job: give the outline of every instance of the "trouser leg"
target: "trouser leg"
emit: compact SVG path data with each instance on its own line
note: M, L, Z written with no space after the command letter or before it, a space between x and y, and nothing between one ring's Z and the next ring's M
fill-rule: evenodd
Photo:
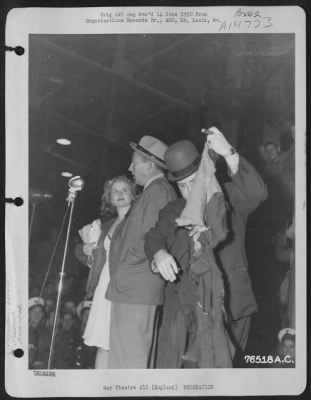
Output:
M152 342L154 338L154 326L156 310L157 306L150 306L112 303L111 314L110 341L110 350L109 355L108 368L113 369L121 368L128 369L132 368L143 369L148 368L148 363L150 360L150 354L152 347Z
M236 350L236 352L243 353L245 351L248 339L250 327L251 319L250 315L249 317L242 318L238 320L230 322L229 326L231 337L234 346Z

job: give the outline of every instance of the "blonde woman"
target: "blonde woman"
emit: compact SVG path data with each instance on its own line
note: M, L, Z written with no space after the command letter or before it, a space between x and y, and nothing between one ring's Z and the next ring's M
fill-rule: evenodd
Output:
M90 272L87 284L86 293L86 299L93 299L92 305L85 331L83 336L85 344L89 346L95 346L98 348L96 357L95 366L96 369L103 369L107 368L109 352L109 342L110 322L111 302L105 298L106 290L110 280L109 267L109 252L111 241L117 229L129 210L135 198L135 190L134 183L125 176L118 176L106 182L102 199L101 215L104 217L108 215L114 216L102 224L99 219L83 229L88 232L88 236L91 237L90 231L100 231L99 238L97 243L85 243L77 248L76 253L78 258L90 267Z

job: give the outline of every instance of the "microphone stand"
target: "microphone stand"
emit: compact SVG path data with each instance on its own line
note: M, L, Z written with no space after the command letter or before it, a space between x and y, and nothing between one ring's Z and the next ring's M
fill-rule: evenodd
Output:
M66 199L69 208L71 206L68 224L65 245L64 252L62 262L61 272L59 274L60 276L57 299L55 311L53 326L49 355L48 364L48 369L50 369L52 359L55 337L56 325L62 291L64 272L65 262L68 248L68 244L70 232L75 201L76 195L77 195L77 191L82 189L82 187L78 188L70 186L70 181L68 186L70 187L67 199ZM71 182L73 178L72 177Z
M36 211L36 207L38 203L37 201L32 201L31 210L31 217L29 227L29 242L30 244L32 234L34 219Z

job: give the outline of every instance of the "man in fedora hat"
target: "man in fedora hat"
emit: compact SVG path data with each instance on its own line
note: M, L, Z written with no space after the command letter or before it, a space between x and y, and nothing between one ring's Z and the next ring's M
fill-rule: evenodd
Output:
M111 279L105 296L112 302L111 315L109 368L144 368L153 367L150 363L152 345L155 341L155 326L157 306L163 304L165 282L159 274L155 274L150 270L149 263L144 251L144 236L155 225L160 210L177 197L175 191L165 177L164 172L166 168L163 156L168 147L161 141L151 136L145 136L137 143L129 143L134 151L129 169L133 176L136 184L143 187L143 191L132 207L124 221L122 227L112 242L110 252L110 273Z
M157 368L179 368L182 364L182 357L186 350L186 345L194 325L194 317L193 310L197 301L195 284L191 281L189 274L190 263L189 254L190 244L189 233L199 232L202 227L195 227L192 231L182 228L176 229L176 219L180 217L193 186L197 171L200 164L200 157L198 151L190 141L184 140L176 143L169 147L165 154L165 161L169 170L168 179L176 182L183 197L168 204L160 213L158 222L155 227L150 230L145 239L145 251L149 260L152 264L154 272L158 272L163 278L169 282L167 289L167 298L164 305L163 325L160 329ZM242 156L237 153L218 129L211 127L207 140L209 148L224 159L227 165L231 181L221 186L227 202L227 216L229 232L225 240L213 250L218 264L222 271L225 289L225 301L226 309L229 319L229 329L231 338L237 351L244 351L248 335L250 323L250 317L257 309L248 271L244 243L247 218L267 196L266 188L261 178L255 170Z

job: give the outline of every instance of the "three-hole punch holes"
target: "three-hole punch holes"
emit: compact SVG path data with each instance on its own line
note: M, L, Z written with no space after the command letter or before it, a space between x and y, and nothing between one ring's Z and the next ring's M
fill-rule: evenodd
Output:
M5 198L5 202L8 203L14 203L14 205L19 206L23 205L24 201L21 197L16 197L15 199L11 198Z
M24 356L24 351L21 349L15 349L13 353L16 358L20 358Z
M25 51L24 47L20 46L13 47L9 46L5 46L5 50L10 51L14 51L16 55L20 56L24 54L25 52Z
M20 197L16 197L14 200L14 204L17 206L19 206L23 205L24 202L22 198Z
M14 50L17 55L20 56L24 54L25 50L22 46L16 46Z

